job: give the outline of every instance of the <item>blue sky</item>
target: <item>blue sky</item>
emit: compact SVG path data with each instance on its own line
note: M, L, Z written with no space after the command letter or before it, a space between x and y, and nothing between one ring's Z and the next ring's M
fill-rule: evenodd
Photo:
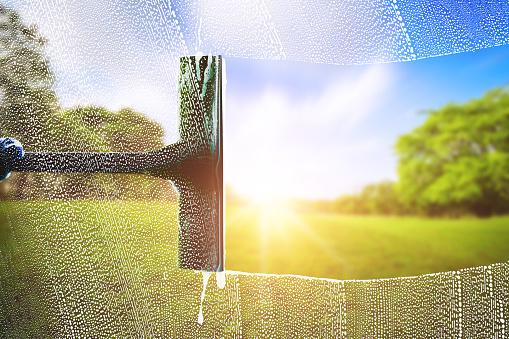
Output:
M225 116L226 130L225 136L227 181L240 193L245 195L290 196L314 198L330 198L360 190L364 185L388 179L395 181L397 160L392 147L399 135L410 131L424 121L425 116L418 111L436 108L450 102L461 102L482 96L484 92L495 87L509 85L509 45L414 61L358 66L340 66L297 62L238 59L227 59L227 86ZM330 101L331 105L325 105L324 101Z

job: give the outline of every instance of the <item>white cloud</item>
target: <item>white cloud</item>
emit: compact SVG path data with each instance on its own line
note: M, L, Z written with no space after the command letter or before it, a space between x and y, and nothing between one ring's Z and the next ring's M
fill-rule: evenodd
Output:
M335 123L341 120L346 123L347 127L351 127L360 122L370 114L374 112L381 99L391 83L391 76L388 72L388 68L383 65L373 65L368 68L359 79L347 79L347 81L338 81L329 86L325 92L316 100L311 100L305 107L307 112L316 112L310 120L315 121L321 124Z
M369 117L377 112L377 107L383 100L391 85L391 75L387 68L382 65L374 65L366 68L365 72L356 79L339 79L331 84L318 96L307 96L303 92L301 97L291 96L284 88L268 87L258 95L252 94L242 98L227 97L225 128L225 181L238 189L241 193L250 194L249 190L258 188L262 185L268 185L274 194L307 197L333 196L356 189L367 180L376 180L381 176L388 176L389 170L385 170L383 165L378 169L366 168L364 159L385 157L384 161L392 163L392 157L389 142L372 137L360 141L356 139L354 133Z

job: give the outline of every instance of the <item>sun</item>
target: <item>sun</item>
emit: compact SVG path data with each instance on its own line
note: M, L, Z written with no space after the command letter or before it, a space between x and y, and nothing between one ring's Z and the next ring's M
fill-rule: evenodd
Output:
M276 176L271 173L265 173L258 171L255 175L249 176L251 180L244 180L233 185L232 186L235 192L255 205L268 205L278 203L288 199L287 191L283 185L281 180L278 180L278 176Z
M239 184L230 186L235 196L239 197L242 202L242 208L236 211L240 214L236 217L239 217L252 220L256 220L257 227L265 234L268 230L280 230L289 226L287 220L282 220L288 213L288 207L287 205L288 199L277 177L271 175L258 172L253 180L244 181Z
M283 199L277 190L272 190L270 187L258 186L253 188L251 196L247 199L243 200L232 206L231 213L227 215L226 223L237 230L241 227L250 227L253 237L250 241L254 244L252 248L258 256L259 268L260 272L268 273L270 269L270 258L275 247L282 248L285 246L291 246L300 237L305 237L320 247L327 253L343 263L346 260L329 244L328 240L317 234L313 228L308 222L304 214L295 209L290 200Z
M270 205L274 203L278 203L284 200L283 195L279 192L278 192L265 185L259 185L261 186L256 188L252 190L248 197L251 202L256 205Z

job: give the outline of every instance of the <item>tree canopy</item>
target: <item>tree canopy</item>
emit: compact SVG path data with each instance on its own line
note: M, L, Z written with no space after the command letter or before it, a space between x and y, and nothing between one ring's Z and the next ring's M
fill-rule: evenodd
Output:
M400 136L396 144L396 150L399 157L399 191L404 202L430 214L441 213L445 210L469 211L479 216L488 216L494 213L503 213L509 211L509 87L489 91L481 99L474 99L462 104L452 103L438 109L426 111L427 119L423 124L407 134Z
M395 182L385 181L365 186L362 191L356 194L342 196L333 201L297 201L296 205L299 209L306 208L323 212L335 212L351 214L370 214L395 215L459 216L467 214L485 217L495 214L509 214L509 87L493 89L478 99L473 99L464 103L451 103L441 108L425 111L427 117L423 124L408 133L398 137L395 147L398 158L398 172L399 180Z

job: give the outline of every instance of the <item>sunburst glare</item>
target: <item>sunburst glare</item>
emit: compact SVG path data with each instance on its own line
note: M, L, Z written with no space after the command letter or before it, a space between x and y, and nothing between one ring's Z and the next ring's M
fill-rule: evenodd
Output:
M289 255L295 251L302 239L306 238L309 243L313 244L312 247L318 249L314 254L318 257L325 255L341 267L349 266L347 260L325 239L316 232L304 219L302 213L296 211L290 200L278 197L266 191L260 190L259 194L253 194L250 199L246 199L240 205L233 209L233 213L227 216L227 225L234 225L247 228L252 236L248 252L255 256L258 263L258 270L263 273L272 273L271 268L275 257L279 261L283 261ZM285 272L296 274L298 272Z

